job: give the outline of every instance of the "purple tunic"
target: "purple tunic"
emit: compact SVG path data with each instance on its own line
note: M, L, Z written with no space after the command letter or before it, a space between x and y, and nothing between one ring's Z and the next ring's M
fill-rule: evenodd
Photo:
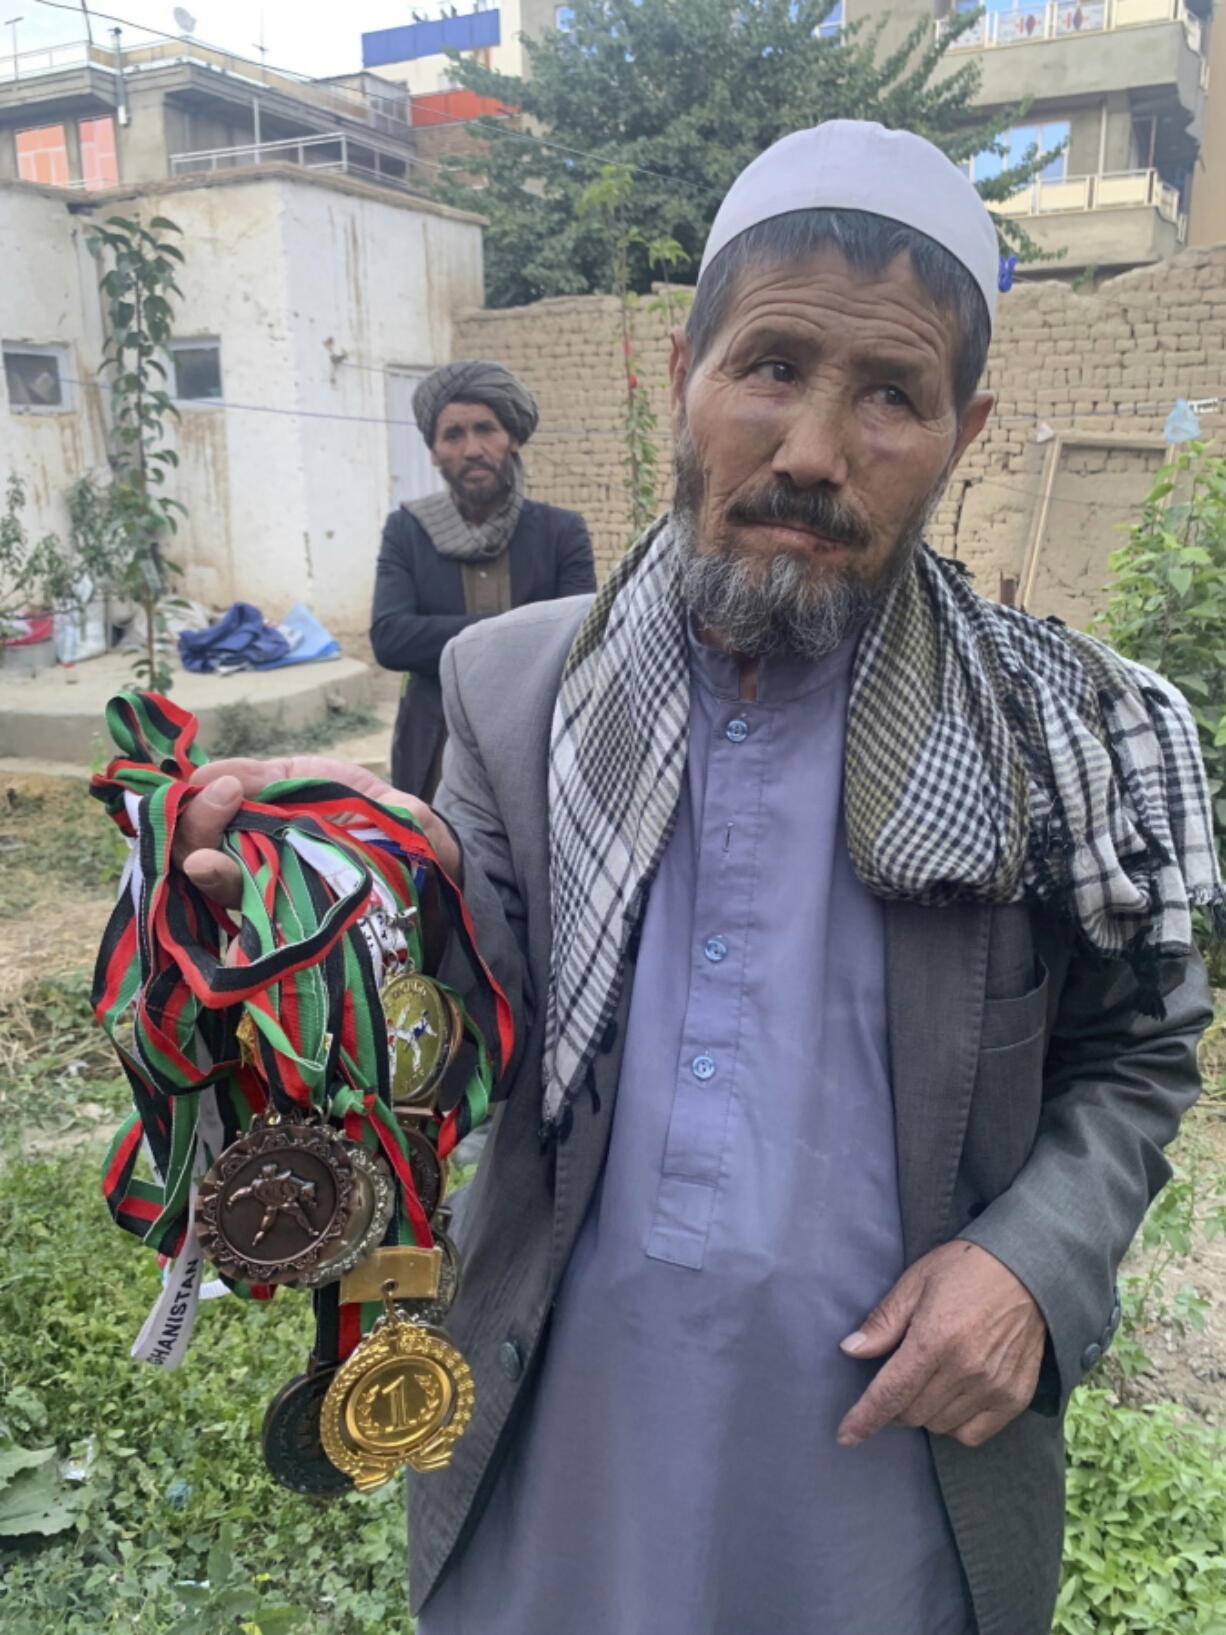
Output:
M891 1426L855 1450L836 1446L835 1427L874 1373L837 1349L903 1269L887 1032L882 908L855 879L846 848L840 793L852 642L816 664L774 659L762 666L758 702L740 701L735 663L694 641L690 745L679 819L647 904L606 1171L561 1286L538 1390L468 1547L426 1606L419 1635L971 1635L973 1620L924 1433Z

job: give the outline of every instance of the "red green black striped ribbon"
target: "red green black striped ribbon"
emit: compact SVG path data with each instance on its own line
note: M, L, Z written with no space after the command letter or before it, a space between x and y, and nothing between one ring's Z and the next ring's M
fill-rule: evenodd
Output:
M388 1242L408 1233L423 1246L431 1241L400 1130L392 1114L387 1042L374 959L359 924L378 902L398 913L418 909L405 934L411 958L421 968L420 889L432 873L452 928L492 1004L498 1038L495 1058L456 995L474 1051L474 1067L456 1104L428 1126L442 1158L486 1116L495 1076L506 1066L514 1043L509 1005L478 953L465 903L411 814L320 778L281 780L242 804L221 845L239 867L243 895L237 922L172 865L176 832L200 786L189 781L205 760L195 746L196 719L157 694L123 693L110 702L106 715L119 755L90 786L133 845L133 855L99 953L93 989L94 1012L112 1040L133 1092L134 1111L119 1132L104 1165L103 1185L115 1221L166 1256L178 1253L187 1225L200 1096L214 1093L227 1144L264 1111L312 1110L387 1159L398 1182L399 1205ZM254 1063L244 1062L235 1030L245 1013L258 1030ZM339 1323L344 1350L356 1341L360 1318L342 1307ZM138 1173L143 1137L153 1162L153 1178Z

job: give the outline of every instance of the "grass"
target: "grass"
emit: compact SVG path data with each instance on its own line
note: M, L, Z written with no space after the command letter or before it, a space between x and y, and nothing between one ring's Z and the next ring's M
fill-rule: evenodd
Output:
M311 1340L310 1299L288 1290L265 1306L229 1298L203 1304L188 1359L174 1374L128 1362L127 1351L159 1288L155 1258L111 1224L97 1181L104 1140L128 1100L126 1087L100 1055L81 979L46 983L0 1016L7 1061L0 1121L0 1448L54 1446L85 1475L65 1488L76 1512L71 1527L55 1536L0 1540L0 1625L7 1635L167 1635L185 1617L181 1585L201 1582L220 1570L215 1545L228 1523L233 1549L226 1580L183 1627L198 1635L240 1627L228 1609L241 1582L258 1602L296 1604L304 1613L297 1625L317 1635L409 1635L404 1592L404 1521L399 1483L367 1498L349 1496L329 1506L292 1495L269 1480L260 1453L259 1430L264 1408L279 1385L303 1367ZM38 1014L50 1018L45 1030L30 1027Z
M61 1468L54 1478L71 1515L59 1533L0 1539L0 1627L6 1635L276 1635L294 1628L316 1635L411 1635L404 1583L404 1522L399 1484L327 1504L294 1496L273 1483L263 1467L258 1432L267 1401L304 1364L311 1332L309 1299L291 1290L262 1306L229 1298L204 1304L183 1368L171 1374L130 1362L127 1353L158 1289L155 1259L109 1221L96 1174L106 1140L128 1105L128 1091L89 1013L86 967L105 909L101 886L119 871L102 812L77 786L33 793L22 786L15 809L0 810L0 831L22 838L18 908L50 877L51 942L36 948L59 963L0 996L0 1181L0 1532L3 1526L6 1451L53 1446ZM1119 1408L1102 1390L1078 1392L1070 1416L1070 1526L1057 1635L1226 1635L1226 1594L1220 1547L1222 1438L1175 1407ZM1226 1094L1226 1015L1206 1047L1210 1093ZM6 951L29 932L29 914L1 929Z
M77 892L98 893L118 880L126 855L126 843L82 781L46 778L20 778L0 790L0 861L6 888L0 896L0 921L22 915L52 884L61 905L69 905Z
M406 1635L411 1628L404 1599L404 1521L398 1483L369 1498L348 1497L328 1506L289 1494L269 1480L260 1455L259 1426L274 1389L302 1368L310 1343L309 1300L284 1293L265 1307L227 1298L203 1306L188 1361L174 1374L130 1363L125 1354L158 1290L154 1259L112 1227L96 1183L96 1147L6 1167L0 1213L0 1362L5 1430L21 1446L50 1441L87 1469L74 1528L54 1538L29 1540L0 1556L0 1624L8 1635L94 1635L109 1629L129 1635L163 1635L183 1610L175 1585L209 1577L208 1556L224 1521L233 1527L236 1563L272 1599L304 1606L312 1635Z
M258 710L248 702L241 701L218 709L218 724L206 741L202 735L202 744L210 760L231 757L271 757L325 750L345 738L370 732L379 726L379 719L369 711L330 708L325 718L296 729L282 725L278 714Z
M167 1373L129 1361L128 1350L159 1288L155 1258L109 1220L97 1174L109 1137L130 1104L129 1090L89 1010L87 965L106 910L95 873L92 894L56 885L50 942L40 941L43 907L3 929L4 949L32 950L25 970L11 957L0 1009L0 1627L6 1635L232 1635L270 1635L296 1627L317 1635L411 1635L404 1585L405 1531L400 1485L328 1505L295 1496L271 1482L263 1465L259 1434L264 1408L280 1385L304 1367L312 1331L309 1297L287 1290L266 1306L226 1298L202 1305L191 1350L180 1371ZM55 1449L49 1471L67 1527L48 1535L5 1536L4 1512L13 1450ZM102 813L79 786L66 786L56 797L25 802L31 851L53 870L58 848L109 828ZM79 944L55 927L85 921L87 907L94 917ZM286 1603L301 1610L297 1618L261 1612ZM33 977L28 965L59 967Z

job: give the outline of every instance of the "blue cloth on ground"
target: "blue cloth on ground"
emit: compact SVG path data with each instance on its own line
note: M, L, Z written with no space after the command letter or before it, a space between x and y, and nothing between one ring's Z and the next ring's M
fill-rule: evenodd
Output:
M217 622L201 631L186 630L179 633L178 644L180 659L185 669L198 673L227 673L283 661L290 650L290 642L284 634L267 623L259 609L250 604L240 601L233 603Z
M264 661L254 667L262 669L278 668L295 664L335 658L340 655L340 645L304 604L296 604L287 611L278 628L288 639L287 644L288 650L284 655Z

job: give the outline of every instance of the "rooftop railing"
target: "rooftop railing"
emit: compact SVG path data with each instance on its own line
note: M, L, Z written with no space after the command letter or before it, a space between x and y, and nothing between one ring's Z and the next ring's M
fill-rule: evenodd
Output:
M1042 0L1029 4L1022 0L1010 10L988 11L950 45L951 52L984 49L1173 22L1182 22L1190 49L1202 52L1202 27L1200 21L1188 12L1181 0ZM938 35L948 28L949 18L937 21Z
M206 173L273 162L295 164L309 169L353 176L388 187L414 192L407 168L402 173L382 168L380 152L360 144L356 153L351 138L341 131L305 137L177 153L169 158L171 176ZM366 161L373 157L373 165Z
M407 138L410 130L407 90L401 95L394 87L381 94L331 82L300 78L192 39L160 41L124 49L121 58L124 75L133 75L182 62L242 81L255 92L263 87L349 117L391 136ZM113 75L117 69L113 50L85 41L77 41L0 57L0 91L8 84L89 67Z

